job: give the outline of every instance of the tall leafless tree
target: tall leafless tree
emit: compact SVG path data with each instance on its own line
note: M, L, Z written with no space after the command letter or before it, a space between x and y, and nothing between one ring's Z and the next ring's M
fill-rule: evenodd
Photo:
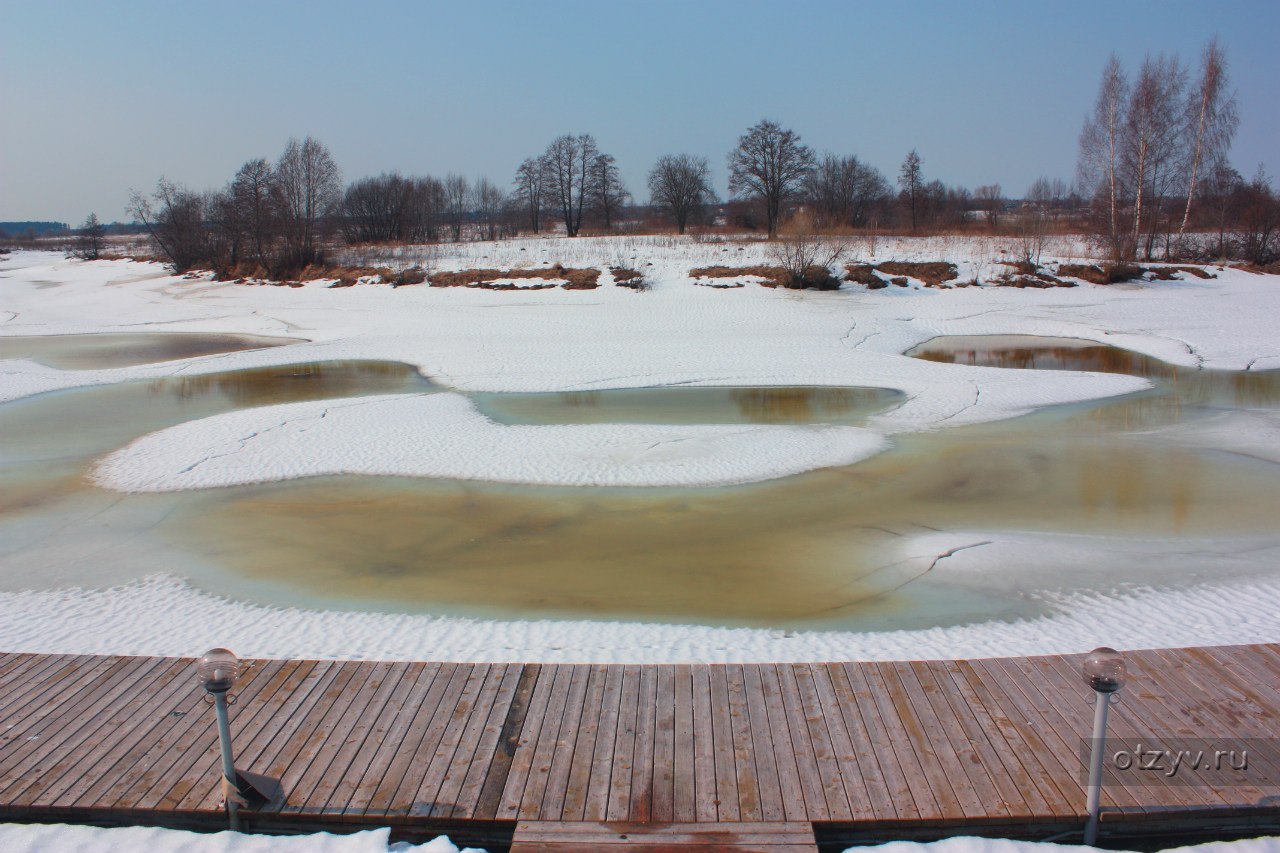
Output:
M916 150L912 149L905 158L900 168L898 182L900 189L900 198L909 211L912 232L917 229L924 185L922 171L922 159Z
M992 232L998 231L1000 215L1004 206L1003 192L999 183L976 187L974 191L974 200L977 207L983 214Z
M541 217L545 202L546 170L543 158L525 158L518 168L513 182L515 202L524 212L526 222L534 234L540 233L542 224Z
M182 273L209 259L211 255L206 224L204 197L199 194L162 178L158 181L156 191L149 197L134 190L126 211L135 221L141 223L161 253L165 256L175 272Z
M463 226L470 211L471 193L470 185L465 176L450 173L444 180L443 184L444 198L444 219L450 230L453 242L461 241Z
M588 184L592 207L599 216L605 230L612 230L614 222L619 212L629 197L614 157L601 152L592 160Z
M279 233L279 216L274 189L275 175L271 165L264 158L257 158L242 165L232 180L229 191L237 222L243 231L246 245L246 251L263 271L273 275L276 262L276 245Z
M565 225L567 237L576 237L580 231L584 209L592 192L592 167L600 153L595 140L589 133L577 136L565 135L553 140L541 158L545 167L546 189L551 195L551 202L558 210Z
M1104 69L1093 114L1086 118L1079 138L1078 183L1096 201L1101 199L1105 214L1104 240L1114 260L1121 261L1130 255L1133 247L1126 238L1127 232L1121 220L1122 188L1119 174L1121 133L1128 94L1128 84L1118 58L1112 53Z
M506 204L506 194L495 184L488 179L483 177L474 182L472 194L472 204L479 225L483 232L485 239L494 240L498 238Z
M99 221L95 213L90 213L78 230L75 243L75 256L85 260L97 260L101 256L105 237L105 228Z
M805 179L804 188L806 203L812 207L820 226L838 226L865 227L871 219L873 210L882 205L890 195L889 183L878 170L862 162L855 156L840 156L826 152L816 163Z
M1199 81L1189 94L1187 118L1193 140L1186 203L1178 233L1178 244L1182 244L1189 220L1202 163L1217 164L1223 159L1238 126L1237 100L1233 92L1229 92L1225 55L1215 37L1207 45L1202 55Z
M814 164L814 156L811 150L801 143L799 135L766 118L747 131L728 155L729 179L729 190L734 196L752 198L764 203L768 234L770 238L777 236L783 205L786 200L799 194L806 176Z
M1141 244L1144 223L1146 227L1145 256L1151 257L1155 240L1162 226L1162 203L1171 196L1182 166L1180 159L1185 153L1181 107L1186 78L1186 71L1176 56L1162 55L1145 59L1131 92L1122 130L1121 163L1133 192L1133 209L1130 239L1135 248Z
M698 214L704 206L712 202L715 197L711 184L709 164L706 158L686 154L661 156L647 175L651 203L668 211L675 221L679 234L684 234L690 218Z
M276 166L274 184L288 262L295 272L321 258L318 249L321 229L327 219L338 207L342 198L341 174L328 149L313 137L308 136L301 142L291 138Z

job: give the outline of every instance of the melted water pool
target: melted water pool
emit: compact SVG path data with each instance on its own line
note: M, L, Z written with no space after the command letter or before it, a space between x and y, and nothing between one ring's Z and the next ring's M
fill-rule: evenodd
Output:
M1057 407L1015 420L898 438L894 449L861 463L752 486L708 489L571 489L387 478L335 477L167 495L124 496L87 487L81 478L94 456L160 426L234 407L329 396L430 390L406 365L317 365L232 374L62 392L0 406L0 435L21 437L4 443L0 464L0 582L10 588L111 578L109 566L125 577L174 570L215 591L272 603L465 614L501 618L597 617L728 625L877 630L1034 615L1037 606L1018 583L960 586L934 583L928 574L933 554L903 559L898 549L904 538L929 530L1003 530L1148 537L1239 536L1272 532L1280 494L1280 467L1226 453L1166 447L1129 434L1135 429L1189 421L1232 406L1275 406L1280 400L1280 373L1235 374L1180 370L1126 353L1101 356L1078 342L1012 347L986 339L981 347L938 339L925 348L937 358L1012 360L1025 369L1096 369L1110 363L1154 378L1152 391L1095 403ZM475 395L477 404L497 420L522 423L631 422L853 422L895 401L892 394L866 389L680 389L593 392L589 395ZM1090 566L1080 576L1026 581L1091 590L1112 574L1118 584L1133 576L1134 567L1118 556L1113 564Z
M75 370L117 368L298 343L296 339L241 335L217 335L194 333L149 333L145 334L113 334L0 337L0 360L26 358L56 369Z

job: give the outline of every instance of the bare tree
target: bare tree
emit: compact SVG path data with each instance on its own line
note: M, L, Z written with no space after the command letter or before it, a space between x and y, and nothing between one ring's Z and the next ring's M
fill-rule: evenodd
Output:
M101 255L105 237L105 229L99 221L95 213L90 213L78 230L75 245L75 256L85 260L97 260Z
M526 158L517 169L514 185L514 200L524 211L526 220L534 235L541 232L541 216L543 209L546 184L546 168L542 158Z
M979 186L974 191L974 200L978 210L982 211L990 229L993 233L998 231L1000 215L1004 206L1004 201L1001 185L997 184Z
M661 156L649 172L648 181L651 203L664 209L674 218L679 234L684 234L690 218L698 214L703 207L715 199L711 184L709 164L706 158L681 154Z
M559 210L566 229L567 236L576 237L581 227L583 211L592 192L593 166L600 152L594 139L589 133L578 136L564 135L554 140L548 147L542 158L545 168L546 186L552 197L552 202Z
M257 264L265 271L273 272L276 265L276 247L279 231L279 218L276 195L274 191L275 173L266 159L260 158L245 162L236 173L231 183L229 191L236 221L243 230L247 246Z
M1102 200L1105 213L1104 239L1115 262L1126 259L1132 250L1121 221L1121 198L1123 190L1120 182L1119 169L1120 138L1128 92L1128 85L1118 58L1112 53L1104 69L1093 114L1085 119L1079 139L1078 182L1088 195Z
M883 204L890 195L889 183L878 170L858 160L856 156L841 156L826 152L805 178L804 187L806 203L814 209L819 225L828 226L845 225L853 227L865 227L870 220L873 209Z
M1178 233L1178 244L1182 243L1191 213L1192 204L1202 163L1216 164L1224 157L1238 126L1237 100L1234 94L1227 91L1228 84L1225 56L1215 37L1207 45L1202 56L1200 79L1192 91L1188 102L1187 117L1193 139L1186 203Z
M1161 226L1161 202L1169 197L1182 165L1179 158L1185 153L1181 119L1181 103L1187 75L1178 58L1162 55L1154 59L1147 57L1133 86L1122 131L1122 164L1134 194L1132 222L1130 238L1135 249L1140 244L1144 222L1147 226L1145 256L1151 258L1156 236Z
M900 189L900 197L902 201L908 208L913 232L917 229L923 184L922 169L922 160L915 149L912 149L905 158L900 169L898 181Z
M211 255L206 224L204 199L201 195L162 178L158 181L156 191L149 197L134 190L126 210L134 220L142 224L157 247L177 273L183 273L210 259Z
M494 240L498 238L506 203L506 195L497 185L482 177L475 182L472 193L473 205L479 224L483 231L486 240Z
M1239 248L1245 259L1256 265L1265 265L1280 259L1280 196L1274 188L1263 166L1259 166L1254 178L1247 184L1243 184L1237 189L1240 194L1237 233Z
M737 145L728 155L730 192L736 196L754 198L764 204L769 238L777 236L783 202L799 193L805 177L814 165L814 156L811 150L801 143L799 135L766 118L750 129L738 141Z
M613 156L601 152L592 160L590 176L588 182L592 206L599 215L605 230L612 230L614 220L629 197Z
M342 198L341 174L328 149L309 135L301 143L291 138L276 166L274 185L288 263L293 273L320 259L318 245L324 221L338 208Z
M455 174L450 174L443 181L444 220L449 227L453 242L461 241L463 226L469 211L471 199L471 192L468 180L463 176Z

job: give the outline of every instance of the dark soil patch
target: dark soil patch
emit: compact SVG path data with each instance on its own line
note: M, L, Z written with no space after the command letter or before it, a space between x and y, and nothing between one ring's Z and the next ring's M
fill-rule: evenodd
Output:
M1036 272L1027 274L1015 273L992 280L989 285L1000 287L1030 288L1043 289L1058 287L1076 287L1077 283L1063 280L1048 274Z
M1163 266L1161 267L1147 267L1143 269L1155 280L1177 280L1177 273L1181 272L1200 279L1209 279L1216 278L1216 276L1199 267L1187 266Z

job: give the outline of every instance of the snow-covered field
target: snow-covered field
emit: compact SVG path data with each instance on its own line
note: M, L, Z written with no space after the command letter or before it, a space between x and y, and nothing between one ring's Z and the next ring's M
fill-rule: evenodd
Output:
M367 285L334 289L319 281L295 288L235 284L168 275L157 265L123 261L80 262L45 253L16 253L0 260L0 336L177 331L294 337L288 346L103 370L58 370L27 360L0 361L0 403L73 387L336 359L379 359L410 363L435 382L457 391L576 391L655 386L867 386L901 390L906 401L860 426L509 425L489 421L461 394L399 395L259 407L191 421L139 438L104 457L91 474L98 487L123 492L179 491L335 473L397 475L568 486L695 487L762 481L865 459L903 435L1011 418L1045 406L1120 395L1149 387L1143 378L1095 373L1025 371L931 363L901 353L938 335L1018 334L1078 338L1112 344L1188 367L1246 370L1280 369L1280 279L1232 270L1217 271L1218 278L1042 290L889 288L869 293L858 284L830 293L698 287L687 275L692 266L767 264L762 244L631 237L529 240L441 247L434 267L627 266L643 270L651 288L643 293L616 286L607 272L596 290L501 291ZM175 653L226 643L245 655L604 661L823 659L967 656L1081 650L1105 641L1128 647L1280 640L1280 576L1269 575L1280 541L1198 543L1191 557L1203 582L1168 588L1139 584L1122 594L1041 595L1049 614L1033 619L907 631L810 633L603 622L484 622L457 618L270 607L197 588L157 566L102 567L48 589L0 585L0 648L29 651ZM1012 571L1029 557L1067 566L1103 549L1130 548L1152 563L1189 550L1185 544L1023 534L1005 536L982 552L958 552L944 564L954 575ZM1276 410L1256 409L1151 437L1174 445L1230 450L1275 464ZM951 260L963 279L991 277L1006 248L994 240L883 240L857 245L850 260ZM974 538L964 530L923 537L938 555ZM1067 241L1053 249L1061 260L1080 261L1086 250ZM404 267L420 259L411 248L380 261ZM1212 581L1218 562L1249 569Z

